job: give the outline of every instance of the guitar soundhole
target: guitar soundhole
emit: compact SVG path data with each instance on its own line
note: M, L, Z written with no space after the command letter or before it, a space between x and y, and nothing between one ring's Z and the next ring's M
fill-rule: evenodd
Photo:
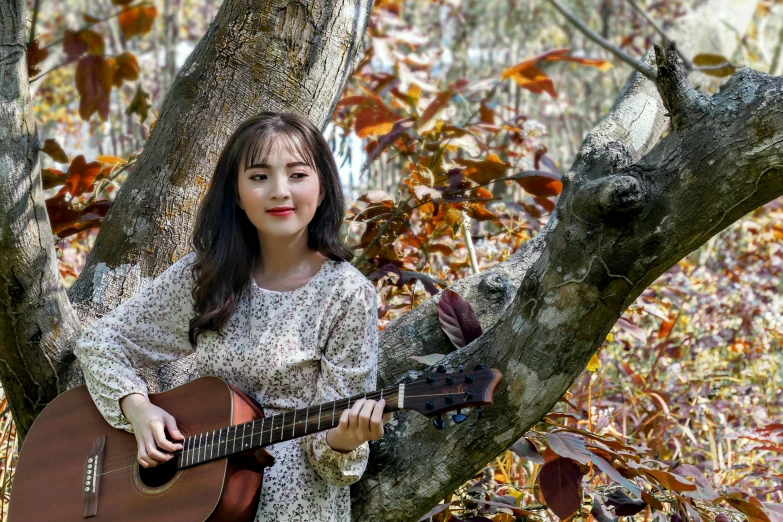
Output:
M151 488L158 488L168 483L174 477L177 472L176 463L176 459L172 458L167 462L151 468L145 468L139 465L138 468L139 478L144 485Z

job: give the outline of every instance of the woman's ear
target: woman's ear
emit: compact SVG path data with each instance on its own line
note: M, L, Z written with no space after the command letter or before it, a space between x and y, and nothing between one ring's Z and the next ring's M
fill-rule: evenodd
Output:
M320 205L325 197L325 193L323 189L324 188L320 188L319 193L318 202L317 206L321 206Z

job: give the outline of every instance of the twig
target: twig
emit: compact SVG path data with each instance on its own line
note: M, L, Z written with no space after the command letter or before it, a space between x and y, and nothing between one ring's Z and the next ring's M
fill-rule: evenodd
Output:
M668 45L670 39L662 28L639 6L635 0L628 0L626 1L643 16L647 21L662 37L664 41L664 44ZM678 49L677 51L687 70L692 70L693 66L692 62Z
M625 62L649 79L653 81L657 80L657 72L648 65L634 58L609 42L596 33L577 18L558 0L549 0L551 4L573 24L589 38L614 55L621 60Z
M463 211L462 213L461 230L465 238L465 242L469 257L472 273L477 275L479 269L474 246L470 232L470 216L467 215L467 212Z

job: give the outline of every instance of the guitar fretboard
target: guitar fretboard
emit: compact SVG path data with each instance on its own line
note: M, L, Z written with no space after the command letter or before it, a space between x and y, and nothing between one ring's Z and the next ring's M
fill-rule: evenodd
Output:
M183 449L175 453L177 469L181 469L242 452L297 438L308 434L330 429L339 425L340 418L343 412L350 409L355 402L362 398L377 400L382 398L386 400L384 412L399 411L398 399L403 385L397 385L386 389L295 410L256 420L190 436L181 441Z

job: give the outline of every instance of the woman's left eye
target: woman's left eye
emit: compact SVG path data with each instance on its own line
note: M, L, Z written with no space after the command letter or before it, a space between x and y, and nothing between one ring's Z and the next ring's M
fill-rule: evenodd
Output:
M302 172L297 172L296 174L295 172L295 176L297 174L301 174L304 178L305 176L306 178L307 174Z

